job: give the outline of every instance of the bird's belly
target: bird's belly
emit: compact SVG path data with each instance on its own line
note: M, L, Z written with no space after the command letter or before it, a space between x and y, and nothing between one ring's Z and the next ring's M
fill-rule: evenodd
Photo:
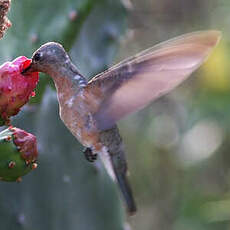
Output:
M81 142L81 125L80 127L81 121L76 117L78 117L76 113L74 115L73 113L70 109L61 107L60 111L60 115L61 119L64 123L66 126L77 139Z
M65 125L83 146L91 148L94 151L100 151L102 147L100 143L99 133L94 124L91 118L92 117L90 113L85 110L82 109L82 106L80 110L76 108L75 109L71 109L66 106L62 106L62 108L60 111L60 116Z

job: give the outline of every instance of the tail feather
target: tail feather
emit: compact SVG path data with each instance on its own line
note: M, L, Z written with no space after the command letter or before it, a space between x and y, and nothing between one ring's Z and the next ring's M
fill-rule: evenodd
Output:
M115 173L116 175L117 181L119 185L121 191L123 195L125 202L127 206L127 210L130 215L134 215L137 210L135 201L133 197L132 191L129 183L125 175Z
M117 181L119 187L122 194L127 207L127 210L130 215L133 215L136 211L137 210L135 202L133 196L131 188L127 179L127 163L123 146L122 139L119 133L117 126L114 126L114 127L108 130L101 132L100 139L104 147L101 152L100 155L103 162L110 176Z
M122 168L118 167L116 167L117 163L117 157L116 155L111 157L111 160L116 178L121 192L123 196L123 198L126 204L129 215L134 215L137 210L136 205L131 188L131 187L128 181L126 173L126 168L124 171Z

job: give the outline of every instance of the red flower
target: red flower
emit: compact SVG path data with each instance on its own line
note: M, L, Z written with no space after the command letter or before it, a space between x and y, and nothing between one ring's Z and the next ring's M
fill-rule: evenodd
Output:
M31 73L26 75L22 75L21 73L24 69L30 65L31 60L26 57L22 56L17 58L11 62L7 62L0 66L0 125L9 124L9 117L16 115L20 110L21 107L28 102L30 97L34 94L33 91L35 88L39 79L38 72Z

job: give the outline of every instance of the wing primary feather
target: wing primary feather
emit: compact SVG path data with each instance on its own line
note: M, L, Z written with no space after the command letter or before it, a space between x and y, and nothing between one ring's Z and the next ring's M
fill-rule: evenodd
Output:
M169 92L181 83L207 59L210 53L220 40L221 34L219 31L200 31L181 36L162 43L144 51L133 57L129 58L106 71L98 75L90 81L87 87L91 87L99 88L102 93L102 95L99 100L99 105L97 110L94 115L97 125L100 130L105 130L111 128L116 122L129 114L141 109L147 105L152 101Z

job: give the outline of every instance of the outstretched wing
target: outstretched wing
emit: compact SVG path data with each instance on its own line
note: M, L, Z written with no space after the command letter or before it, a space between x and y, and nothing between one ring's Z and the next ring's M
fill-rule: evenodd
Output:
M119 120L125 116L142 108L155 99L167 93L177 86L183 81L204 62L221 37L221 33L218 31L201 31L184 35L160 44L156 46L144 51L139 54L124 61L112 67L106 71L98 75L91 80L87 86L88 90L95 88L99 89L101 93L98 108L94 115L93 115L99 129L104 130L110 128Z

